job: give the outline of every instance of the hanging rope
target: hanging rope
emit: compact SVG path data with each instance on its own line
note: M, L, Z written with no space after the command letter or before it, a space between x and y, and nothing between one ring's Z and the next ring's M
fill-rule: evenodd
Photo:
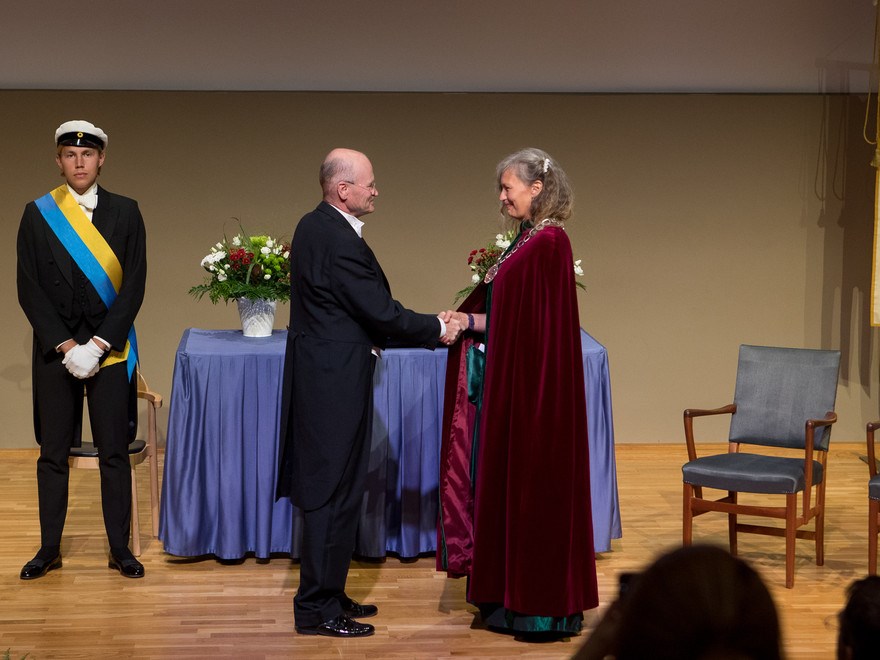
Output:
M875 12L875 23L873 65L871 73L871 78L868 82L868 94L863 134L864 139L875 147L871 165L877 170L875 178L874 232L872 273L870 299L871 305L871 326L880 327L880 146L877 141L880 136L880 105L877 91L874 92L875 108L874 134L872 140L868 135L868 126L871 113L871 88L877 85L880 78L880 10L877 0L874 0Z
M868 134L868 128L871 111L871 105L872 87L877 84L880 77L880 7L875 13L875 23L873 57L871 76L872 80L868 80L868 93L866 107L866 114L863 129L863 136L866 142L875 146L874 155L870 164L876 168L880 167L880 146L878 146L878 138L880 138L880 106L876 90L874 94L875 104L874 103L875 113L874 131L873 140ZM878 1L874 0L874 6L878 8Z

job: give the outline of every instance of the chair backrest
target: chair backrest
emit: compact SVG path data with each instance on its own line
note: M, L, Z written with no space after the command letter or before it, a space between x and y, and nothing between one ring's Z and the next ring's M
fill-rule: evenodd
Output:
M732 416L729 440L733 442L803 449L805 441L805 424L808 419L822 419L829 412L834 410L841 352L833 350L798 349L742 345L740 349L734 400L738 411ZM830 427L817 429L814 439L814 449L827 450L830 439Z

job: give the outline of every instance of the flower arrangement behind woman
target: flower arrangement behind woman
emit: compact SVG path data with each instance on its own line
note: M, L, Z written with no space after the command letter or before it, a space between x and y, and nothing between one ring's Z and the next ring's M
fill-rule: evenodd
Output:
M210 274L205 283L192 287L188 292L199 300L206 294L215 305L220 299L227 303L232 299L246 298L252 300L288 301L290 296L290 245L267 235L251 236L242 231L230 240L225 238L216 244L202 260L200 265Z
M470 295L483 280L492 267L517 237L518 229L511 229L505 233L497 233L493 242L484 247L471 250L468 256L467 264L472 273L471 284L462 289L455 294L454 303ZM583 277L582 259L576 259L573 263L574 274L578 277ZM582 290L587 290L582 282L576 280L575 285Z

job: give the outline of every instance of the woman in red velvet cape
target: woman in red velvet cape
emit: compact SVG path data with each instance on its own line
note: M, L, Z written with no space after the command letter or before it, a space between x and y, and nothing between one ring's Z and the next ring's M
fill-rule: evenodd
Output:
M570 216L571 196L564 172L545 152L529 148L506 158L497 168L502 212L520 224L520 233L500 259L495 277L474 291L454 315L468 322L473 331L449 351L441 460L438 568L453 576L468 576L468 600L479 607L485 622L492 628L519 633L577 633L585 610L598 606L590 501L586 409L579 322L571 245L561 223Z

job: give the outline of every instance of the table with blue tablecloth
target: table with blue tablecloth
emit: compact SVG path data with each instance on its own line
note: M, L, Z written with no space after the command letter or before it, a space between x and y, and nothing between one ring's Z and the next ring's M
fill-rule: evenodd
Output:
M275 502L282 376L287 331L277 330L268 338L245 338L240 331L186 329L177 350L170 403L161 500L160 537L167 553L179 556L213 555L222 559L238 559L250 553L261 559L280 552L299 557L300 515L286 498ZM383 351L374 374L374 419L367 485L355 552L363 557L382 557L390 552L408 558L435 551L443 396L447 349L434 350L396 348ZM587 402L594 540L597 552L609 551L611 540L621 536L607 352L588 333L581 331Z

